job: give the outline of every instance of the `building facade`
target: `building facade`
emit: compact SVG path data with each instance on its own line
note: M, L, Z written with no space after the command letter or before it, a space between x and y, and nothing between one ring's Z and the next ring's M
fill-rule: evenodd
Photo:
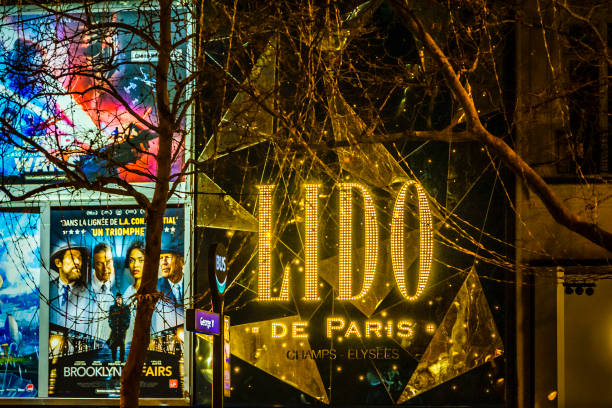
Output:
M573 2L556 9L556 3L543 4L541 9L525 2L526 24L519 24L517 32L517 92L519 96L517 126L517 147L522 156L544 177L554 192L570 210L605 229L609 229L609 146L608 63L602 59L609 47L610 5L593 2L579 3ZM605 362L610 354L607 317L609 289L607 278L610 272L608 251L557 224L537 197L517 186L517 322L519 393L522 406L605 406L611 403L611 395L600 382L607 371ZM544 25L546 30L535 28L528 23ZM589 19L578 20L575 15L588 15ZM600 12L589 15L589 9Z
M454 128L453 138L462 134L463 116L422 44L414 38L392 1L339 5L335 21L325 7L287 15L270 23L261 12L258 30L244 37L238 19L225 21L223 5L203 11L177 8L171 14L168 96L178 111L171 166L173 191L164 217L157 289L162 295L155 309L141 387L143 403L153 405L209 405L212 392L212 338L185 331L186 308L212 309L208 271L210 246L221 242L228 248L225 314L230 317L227 406L356 405L542 406L608 406L612 400L605 388L608 352L608 252L555 223L542 203L482 145L471 140L423 138L424 131ZM145 260L145 212L136 197L153 198L160 136L154 131L157 116L159 40L155 34L164 19L157 8L114 3L85 12L78 6L53 12L37 8L4 9L0 49L1 171L0 322L1 404L118 404L120 376L134 330L134 303ZM506 140L539 172L570 209L608 228L609 131L606 57L609 15L607 7L525 3L507 21L502 6L491 52L470 54L470 40L484 15L470 5L421 13L424 21L467 80L488 130ZM108 177L133 195L114 194L93 183ZM577 17L587 15L588 7L603 10L592 25ZM62 185L76 177L90 190ZM22 200L11 200L11 195L42 190ZM213 33L196 43L187 39L201 32ZM253 18L249 7L234 10ZM204 12L215 23L200 23ZM184 164L196 160L193 172Z

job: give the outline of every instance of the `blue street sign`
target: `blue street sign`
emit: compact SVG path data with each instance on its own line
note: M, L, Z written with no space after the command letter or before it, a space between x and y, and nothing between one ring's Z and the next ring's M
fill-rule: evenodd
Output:
M187 309L186 314L187 330L204 334L219 335L220 333L220 321L219 314L197 309Z

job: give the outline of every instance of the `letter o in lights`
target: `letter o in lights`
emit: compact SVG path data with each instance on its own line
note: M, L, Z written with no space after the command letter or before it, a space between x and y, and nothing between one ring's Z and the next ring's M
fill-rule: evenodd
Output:
M391 228L391 255L394 275L398 287L403 296L409 301L413 301L417 300L424 290L427 284L431 270L431 265L433 250L433 228L432 217L424 189L416 181L409 181L403 185L397 197L394 207ZM418 195L419 207L420 233L419 272L416 291L412 296L408 292L405 276L404 233L404 226L405 202L408 189L411 185L415 186Z

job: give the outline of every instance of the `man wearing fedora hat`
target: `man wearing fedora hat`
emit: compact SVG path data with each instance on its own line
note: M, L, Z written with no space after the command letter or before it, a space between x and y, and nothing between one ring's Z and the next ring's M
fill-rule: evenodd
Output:
M83 273L83 268L87 261L89 251L84 247L67 244L56 250L52 255L50 264L52 271L56 273L50 283L50 301L51 305L50 316L50 322L59 326L82 333L86 333L90 322L89 303L89 296Z
M115 303L110 306L108 311L109 319L109 325L111 329L107 344L109 345L114 361L125 361L125 343L127 331L130 324L130 316L131 314L129 306L123 304L123 299L121 293L117 291L115 298Z

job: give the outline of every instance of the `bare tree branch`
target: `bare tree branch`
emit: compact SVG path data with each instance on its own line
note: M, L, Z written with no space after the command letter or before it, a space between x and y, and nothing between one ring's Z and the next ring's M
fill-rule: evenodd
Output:
M43 4L38 4L38 7L54 15L69 19L83 24L86 30L79 30L79 34L82 34L87 31L92 31L111 28L123 30L131 33L142 39L149 45L158 51L160 50L159 45L147 32L135 26L119 22L108 22L92 23L91 20L91 11L86 2L84 2L84 6L82 9L78 8L67 12L62 10L56 6L50 6ZM78 12L83 9L86 11L87 19L80 18Z
M562 9L567 13L573 18L586 24L593 32L597 38L602 52L605 59L608 65L612 65L612 60L609 55L608 50L609 45L602 35L599 29L595 25L592 20L579 14L574 11L567 5L565 1L553 0L554 4ZM602 12L606 13L606 10L602 10Z
M607 231L577 215L567 208L541 176L527 163L502 139L492 134L482 125L474 101L463 85L448 58L436 42L427 31L420 20L409 7L404 0L393 0L392 3L409 28L422 43L440 67L446 82L456 100L460 103L466 114L468 128L466 134L472 135L473 140L482 143L501 158L504 163L540 198L551 215L558 223L579 234L596 244L612 252L612 233Z

